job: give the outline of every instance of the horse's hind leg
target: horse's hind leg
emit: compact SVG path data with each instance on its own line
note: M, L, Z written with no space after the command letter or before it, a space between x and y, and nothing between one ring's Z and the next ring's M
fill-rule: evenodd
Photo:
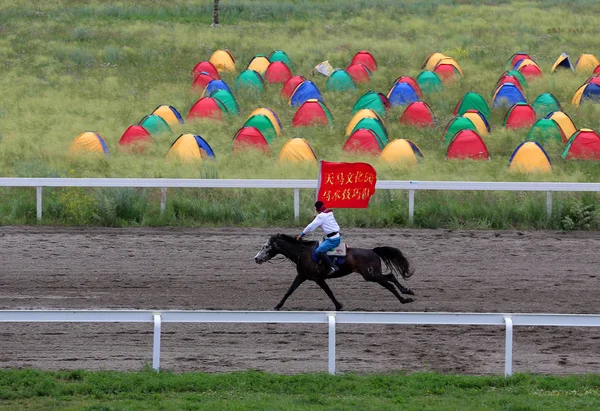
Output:
M303 276L297 275L293 282L282 299L274 308L274 309L278 311L283 305L289 296L307 279Z
M389 281L393 283L397 286L401 293L411 295L415 295L413 291L409 288L404 287L393 274L388 274L383 276Z
M331 290L325 281L325 280L321 279L319 280L315 280L316 283L322 288L332 301L336 307L336 311L340 311L342 308L342 304L339 303L336 299Z
M385 277L386 276L380 276L382 277L378 277L374 278L374 280L394 294L402 304L409 303L415 301L411 298L406 298L400 295L396 289L395 289L393 284L388 281Z

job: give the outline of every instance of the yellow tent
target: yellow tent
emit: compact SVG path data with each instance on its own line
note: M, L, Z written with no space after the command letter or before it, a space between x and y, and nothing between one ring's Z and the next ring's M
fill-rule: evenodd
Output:
M586 87L587 87L588 83L586 83L579 87L579 88L575 93L573 97L572 96L571 104L576 105L578 108L581 102L581 98Z
M561 129L567 141L577 130L577 129L572 120L566 113L560 111L556 111L547 116L548 120L549 119L555 120Z
M521 60L519 65L518 68L524 67L527 66L532 65L538 68L538 69L540 68L539 65L532 60L530 59L524 59L522 60Z
M248 117L248 119L256 115L263 115L267 117L272 124L278 136L281 135L282 130L281 129L281 124L279 119L276 113L272 109L268 108L256 108Z
M377 114L374 110L370 109L362 109L357 111L350 121L346 129L345 136L349 136L352 132L357 124L364 118L373 118L378 120L385 126L383 118Z
M253 70L264 76L265 73L267 69L270 64L270 62L266 56L262 55L258 55L254 57L253 57L251 61L249 63L247 67L247 70Z
M569 57L566 53L562 53L558 58L553 65L551 69L551 73L552 73L558 68L562 68L569 69L574 72L574 69L570 61Z
M424 157L420 149L412 141L404 139L395 139L385 146L378 158L381 161L390 164L401 164L412 165L417 163L418 157L422 158Z
M478 134L482 137L488 135L488 126L485 120L485 117L476 110L467 110L461 117L467 118L472 121L477 129Z
M426 58L421 67L425 70L432 71L441 59L446 58L445 54L440 53L436 52L431 54Z
M538 172L547 173L552 171L551 163L547 154L541 145L537 142L530 141L522 143L516 148L511 157L509 163L509 168L511 171L525 173L533 173Z
M284 145L279 155L279 163L293 163L312 162L317 163L317 158L310 144L304 138L293 138Z
M187 133L179 136L172 144L166 155L166 160L196 161L200 162L204 159L208 159L209 158L214 159L214 153L206 141L200 136Z
M161 105L155 109L152 113L153 115L157 115L163 119L172 129L174 126L178 126L184 122L182 117L178 111L174 107L166 105Z
M225 50L217 50L210 56L209 62L212 63L219 72L226 71L232 72L235 71L235 61L233 57L229 51Z
M109 155L108 148L103 138L97 133L88 131L81 134L75 139L71 145L69 150L71 154L92 153L97 153L105 155Z
M581 72L592 72L600 63L596 57L592 54L581 54L576 63L575 66L576 71Z

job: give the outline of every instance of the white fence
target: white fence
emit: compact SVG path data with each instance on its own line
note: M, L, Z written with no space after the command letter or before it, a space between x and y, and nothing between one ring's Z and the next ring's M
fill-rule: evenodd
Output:
M0 187L36 187L37 199L37 219L42 220L42 187L118 187L141 188L162 188L161 205L161 212L164 212L166 205L166 188L249 188L294 189L294 218L299 220L299 189L317 189L317 180L225 179L143 179L121 178L0 178ZM450 181L417 181L381 180L377 182L376 189L393 190L408 190L409 198L408 212L409 220L412 224L414 215L414 190L469 191L541 191L547 193L546 207L548 217L552 211L552 192L600 192L600 183L512 182L472 182Z
M160 366L161 323L281 323L328 324L328 369L330 374L335 374L336 366L336 324L460 325L488 325L505 327L505 377L512 374L513 326L555 326L578 327L600 327L600 315L528 314L474 313L407 313L385 312L297 312L253 311L172 311L128 310L77 310L73 311L45 310L0 310L0 323L69 322L106 323L154 323L153 346L153 368L158 371Z

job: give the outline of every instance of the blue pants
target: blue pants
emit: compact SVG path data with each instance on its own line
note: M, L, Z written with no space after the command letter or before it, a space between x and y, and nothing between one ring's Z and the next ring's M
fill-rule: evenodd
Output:
M332 238L326 238L322 243L316 250L316 253L319 255L324 254L339 245L341 241L341 236L339 236L339 237L331 239Z

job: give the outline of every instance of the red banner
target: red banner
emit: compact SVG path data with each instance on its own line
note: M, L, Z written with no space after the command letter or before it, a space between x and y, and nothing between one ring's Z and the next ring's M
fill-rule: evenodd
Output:
M375 193L376 177L376 170L369 164L363 163L330 162L322 161L320 163L319 177L317 191L317 200L323 201L328 208L367 208L370 198Z

